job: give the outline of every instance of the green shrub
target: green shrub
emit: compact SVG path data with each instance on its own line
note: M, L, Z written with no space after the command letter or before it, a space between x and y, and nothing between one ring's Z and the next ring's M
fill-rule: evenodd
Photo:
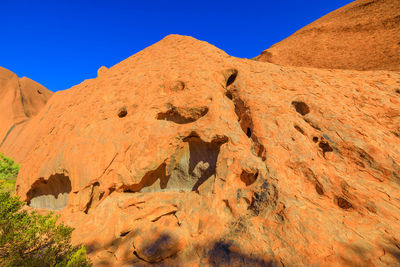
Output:
M8 267L15 266L22 267L27 266L31 267L59 266L78 267L90 265L86 258L86 251L84 246L73 248L70 242L71 234L73 229L62 224L55 224L58 218L50 214L44 216L33 212L29 212L23 209L25 203L20 201L17 196L12 196L10 192L14 190L15 179L18 173L19 165L14 163L14 161L0 154L0 259L0 266ZM12 184L12 190L3 187Z
M0 181L1 189L2 191L13 192L15 187L15 184L19 169L19 164L17 164L11 159L7 157L0 153Z
M0 179L4 179L13 178L17 176L19 169L19 164L15 163L12 159L5 156L1 153L0 154Z

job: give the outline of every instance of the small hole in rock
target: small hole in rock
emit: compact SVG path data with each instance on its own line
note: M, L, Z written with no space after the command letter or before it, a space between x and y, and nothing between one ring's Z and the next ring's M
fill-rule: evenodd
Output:
M305 134L304 131L300 126L296 125L293 127L302 134L304 135Z
M39 94L43 94L42 93L40 90L37 90L38 95Z
M298 113L304 116L305 115L309 113L310 112L310 108L309 107L306 103L299 101L293 101L292 104L295 108Z
M339 207L343 209L349 209L353 207L352 204L345 199L341 197L336 197L336 202Z
M254 173L248 172L247 172L243 170L240 176L240 179L248 186L254 183L256 180L258 176L258 171Z
M319 140L319 138L315 136L316 137L312 137L314 138L312 139L314 143L317 143Z
M322 185L318 183L316 183L315 186L316 191L319 195L323 195L324 193L324 191Z
M393 135L400 138L400 137L400 127L398 131L399 131L399 132L392 131L391 132Z
M226 87L227 87L233 83L236 79L238 72L237 70L233 69L231 70L229 70L229 74L230 74L228 78L226 83Z
M250 138L252 134L252 132L250 128L247 128L246 135Z
M327 141L323 140L321 140L319 144L319 147L322 149L324 156L326 152L332 152L333 150L332 148Z
M128 113L126 108L124 106L122 109L121 107L119 111L118 112L118 117L122 118L126 116L127 114Z
M400 89L397 89L395 92L399 94L400 94Z
M123 237L130 233L130 231L126 231L128 232L124 232L120 234L120 237Z

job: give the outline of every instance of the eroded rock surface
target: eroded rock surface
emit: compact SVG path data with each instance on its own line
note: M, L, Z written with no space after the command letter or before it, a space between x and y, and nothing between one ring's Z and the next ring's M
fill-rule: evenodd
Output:
M328 14L306 26L287 38L265 50L257 59L264 62L271 62L275 64L308 67L335 69L378 70L389 70L400 71L400 0L357 0L341 8Z
M44 109L49 110L31 119L29 133L37 141L22 166L17 183L17 194L30 203L38 203L43 207L63 207L54 199L68 192L67 205L61 212L63 221L76 229L73 233L74 244L86 244L95 266L146 266L152 264L167 266L343 266L351 265L364 266L399 265L400 248L400 93L400 73L388 71L364 72L341 70L325 70L283 66L232 57L212 45L188 37L172 35L101 73L98 78L89 80L53 96ZM56 177L68 178L71 184L58 182L57 190L49 191L46 186Z

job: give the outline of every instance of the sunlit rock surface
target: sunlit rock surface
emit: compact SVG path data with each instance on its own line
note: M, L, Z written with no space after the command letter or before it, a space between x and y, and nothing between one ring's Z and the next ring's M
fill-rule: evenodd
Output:
M26 77L18 78L18 76L12 72L4 68L0 67L0 152L1 152L19 162L23 161L28 151L32 146L35 140L27 140L19 137L20 135L31 118L35 116L39 113L53 93L38 83Z
M94 266L109 266L163 264L167 266L344 266L352 265L363 266L399 265L400 248L400 91L400 73L388 71L365 72L344 70L326 70L283 66L232 57L212 45L189 37L172 35L101 73L98 78L86 81L65 91L55 93L40 114L32 119L20 136L37 140L24 161L17 182L17 194L33 206L56 209L66 206L61 211L62 221L75 228L73 239L75 244L86 244Z
M400 71L400 0L357 0L328 14L306 26L280 42L272 46L256 58L260 61L284 65L333 69L374 70L385 70Z

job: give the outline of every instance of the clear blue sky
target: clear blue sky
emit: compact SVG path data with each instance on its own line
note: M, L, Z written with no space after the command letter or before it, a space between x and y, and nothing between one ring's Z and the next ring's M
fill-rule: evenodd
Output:
M132 0L121 1L55 0L48 1L18 0L0 0L0 65L16 73L19 77L26 76L42 84L52 91L66 89L81 82L85 79L96 77L98 68L103 65L110 67L170 34L189 35L208 42L222 49L232 56L248 58L255 57L273 44L287 37L297 30L324 15L351 2L350 0L308 0L254 1L250 0L236 1L203 0L199 1L151 0L138 1Z

